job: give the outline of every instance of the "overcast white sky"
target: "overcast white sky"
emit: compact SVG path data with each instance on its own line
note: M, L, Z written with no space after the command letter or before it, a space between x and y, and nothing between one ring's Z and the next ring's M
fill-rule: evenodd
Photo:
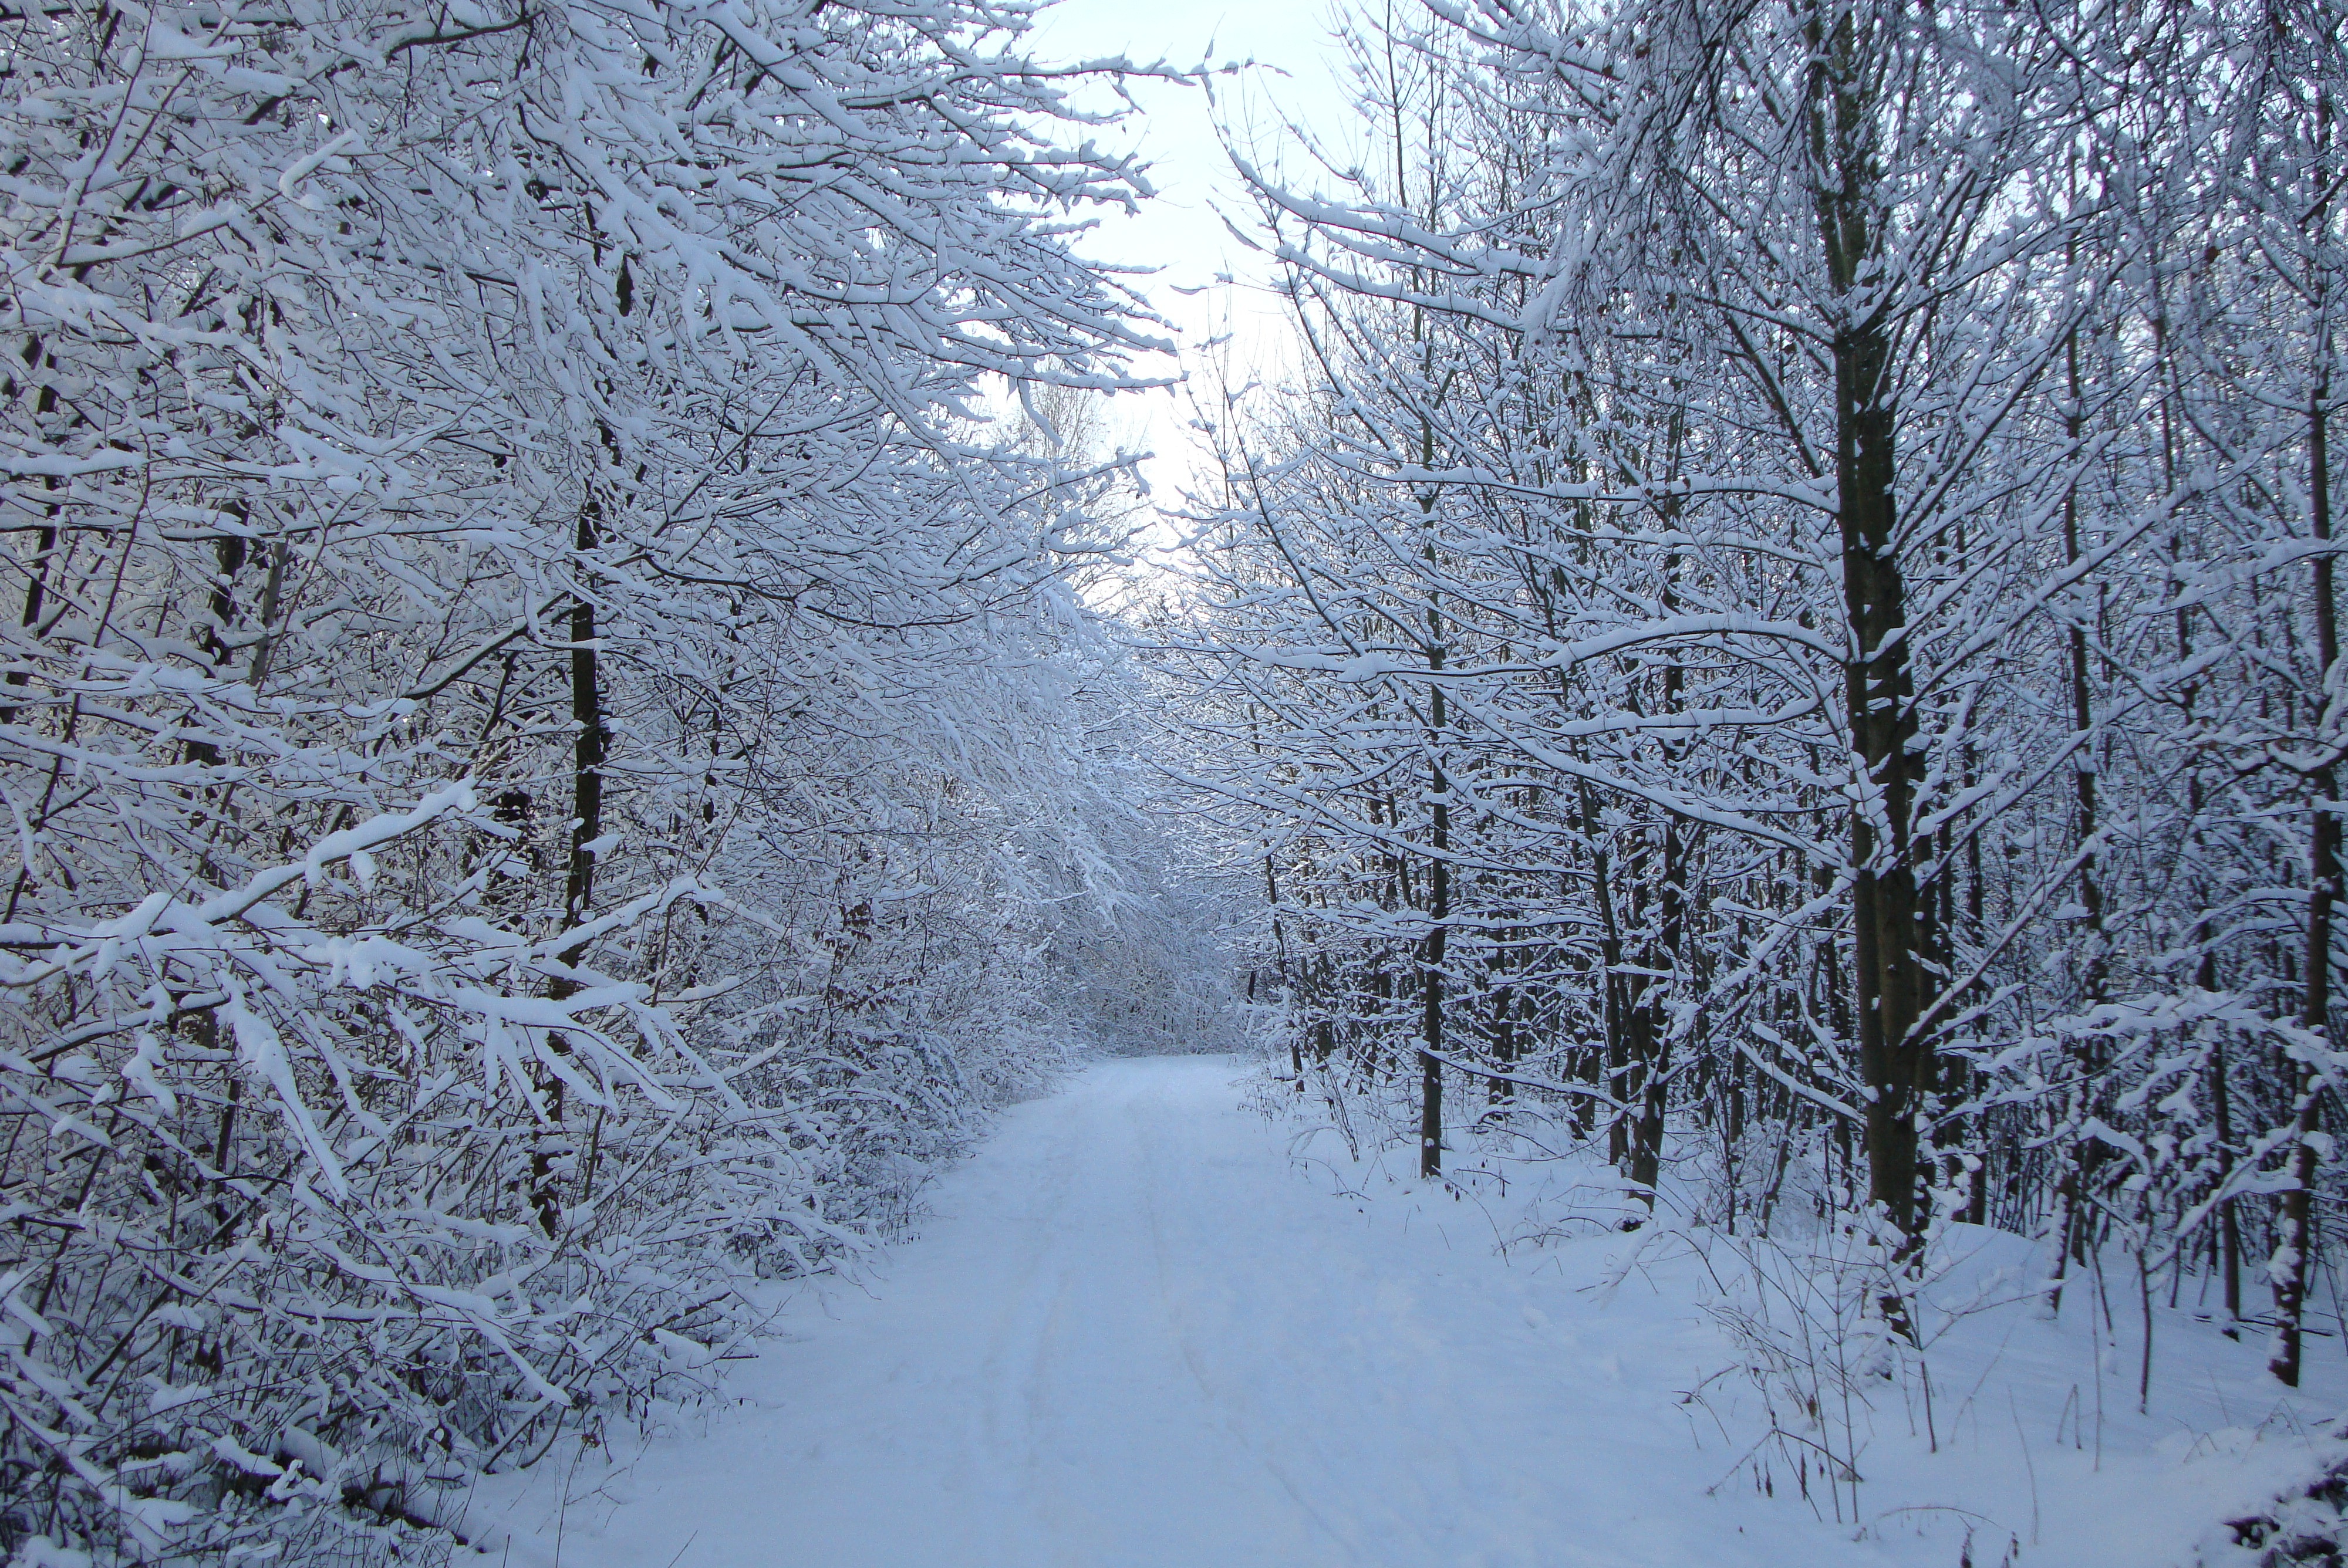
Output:
M1218 122L1251 128L1267 151L1282 118L1313 126L1316 136L1341 135L1349 119L1329 31L1333 0L1245 0L1244 5L1186 4L1181 0L1061 0L1045 10L1032 40L1036 56L1065 62L1124 56L1138 64L1162 58L1176 66L1253 60L1265 69L1217 79L1214 105L1198 89L1145 84L1136 92L1148 112L1100 138L1105 145L1141 150L1160 196L1135 218L1110 220L1086 250L1102 260L1161 267L1148 288L1155 305L1192 345L1230 321L1241 363L1257 370L1280 351L1277 310L1260 287L1269 269L1231 238L1216 212L1217 204L1243 216L1216 128ZM1159 504L1174 505L1189 465L1187 405L1174 394L1117 399L1117 418L1132 443L1158 452L1145 472ZM1233 286L1217 285L1217 273L1230 273Z

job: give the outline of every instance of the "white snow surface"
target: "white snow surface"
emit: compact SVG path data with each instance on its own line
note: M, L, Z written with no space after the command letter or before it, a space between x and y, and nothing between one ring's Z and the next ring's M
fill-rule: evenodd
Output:
M2348 1394L2340 1338L2312 1339L2310 1388L2289 1397L2260 1370L2264 1347L2160 1307L2151 1414L2135 1414L2134 1280L2106 1279L2119 1343L2091 1336L2080 1289L2057 1326L2023 1301L1967 1314L1928 1347L1939 1400L1929 1436L1915 1400L1887 1381L1861 1413L1859 1522L1837 1522L1780 1473L1765 1497L1739 1460L1763 1435L1759 1395L1703 1303L1735 1255L1698 1236L1639 1239L1588 1225L1534 1248L1498 1245L1524 1215L1328 1155L1333 1144L1248 1109L1245 1072L1228 1057L1107 1061L1003 1116L995 1134L932 1188L932 1219L858 1281L800 1281L778 1299L777 1336L727 1378L723 1405L668 1413L648 1434L561 1447L530 1472L480 1482L464 1526L484 1553L517 1568L1537 1568L1890 1563L1953 1568L1971 1534L1970 1563L2139 1568L2230 1556L2219 1522L2250 1510L2340 1450L2321 1434ZM1969 1289L2029 1248L1979 1231L1975 1262L1943 1287Z

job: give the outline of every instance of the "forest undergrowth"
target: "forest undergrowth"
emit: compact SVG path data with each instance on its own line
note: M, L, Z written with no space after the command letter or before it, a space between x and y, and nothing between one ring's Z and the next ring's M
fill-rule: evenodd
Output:
M1566 1115L1502 1099L1447 1137L1440 1177L1416 1174L1415 1084L1366 1082L1313 1068L1300 1085L1281 1051L1263 1052L1248 1092L1252 1108L1290 1131L1292 1163L1340 1202L1472 1216L1454 1244L1488 1247L1535 1279L1554 1276L1570 1288L1570 1369L1632 1385L1687 1419L1685 1460L1666 1481L1693 1508L1726 1491L1762 1495L1906 1563L2164 1563L2214 1568L2336 1562L2343 1537L2339 1476L2348 1468L2346 1299L2328 1276L2303 1389L2283 1389L2263 1367L2272 1327L2230 1320L2210 1275L2150 1280L2116 1246L2059 1280L2042 1245L1951 1217L1917 1245L1833 1189L1844 1176L1823 1162L1794 1161L1734 1203L1717 1141L1700 1127L1672 1128L1654 1198L1614 1172L1602 1142ZM1637 1364L1622 1317L1707 1324L1706 1358L1693 1365ZM1458 1082L1463 1101L1487 1086Z

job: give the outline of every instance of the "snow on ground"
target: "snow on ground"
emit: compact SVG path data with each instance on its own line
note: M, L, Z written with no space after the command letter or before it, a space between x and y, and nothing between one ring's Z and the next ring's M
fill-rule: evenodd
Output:
M1991 1303L1968 1314L1925 1313L1933 1406L1927 1422L1915 1358L1858 1380L1865 1402L1772 1444L1759 1389L1705 1299L1737 1296L1743 1259L1728 1238L1589 1232L1503 1255L1496 1242L1523 1216L1344 1162L1246 1108L1241 1071L1227 1058L1107 1061L1003 1117L998 1132L933 1189L934 1219L863 1283L802 1282L780 1306L778 1337L733 1373L724 1409L674 1414L650 1437L561 1448L530 1473L482 1482L466 1527L488 1553L514 1568L1529 1568L1872 1564L1956 1568L1970 1534L1971 1563L2147 1568L2188 1559L2219 1520L2249 1511L2333 1450L2309 1438L2348 1400L2348 1362L2338 1337L2312 1340L2310 1389L2291 1398L2262 1376L2262 1349L2157 1305L2152 1413L2137 1416L2134 1277L2106 1276L2116 1345L2076 1285L2059 1327L2013 1297L2031 1262L2015 1240L1976 1231L1936 1298ZM1776 1457L1859 1433L1857 1499L1828 1490Z

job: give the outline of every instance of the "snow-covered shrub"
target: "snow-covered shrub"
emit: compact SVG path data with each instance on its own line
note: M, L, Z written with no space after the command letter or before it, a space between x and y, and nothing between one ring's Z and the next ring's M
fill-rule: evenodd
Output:
M1760 1395L1766 1433L1741 1460L1738 1471L1757 1490L1774 1495L1780 1485L1818 1505L1838 1522L1859 1521L1860 1459L1871 1436L1872 1404L1901 1369L1901 1357L1913 1347L1906 1272L1895 1263L1897 1239L1878 1224L1822 1235L1807 1246L1789 1249L1763 1238L1707 1235L1703 1238L1719 1291L1704 1307L1737 1348L1741 1369Z

